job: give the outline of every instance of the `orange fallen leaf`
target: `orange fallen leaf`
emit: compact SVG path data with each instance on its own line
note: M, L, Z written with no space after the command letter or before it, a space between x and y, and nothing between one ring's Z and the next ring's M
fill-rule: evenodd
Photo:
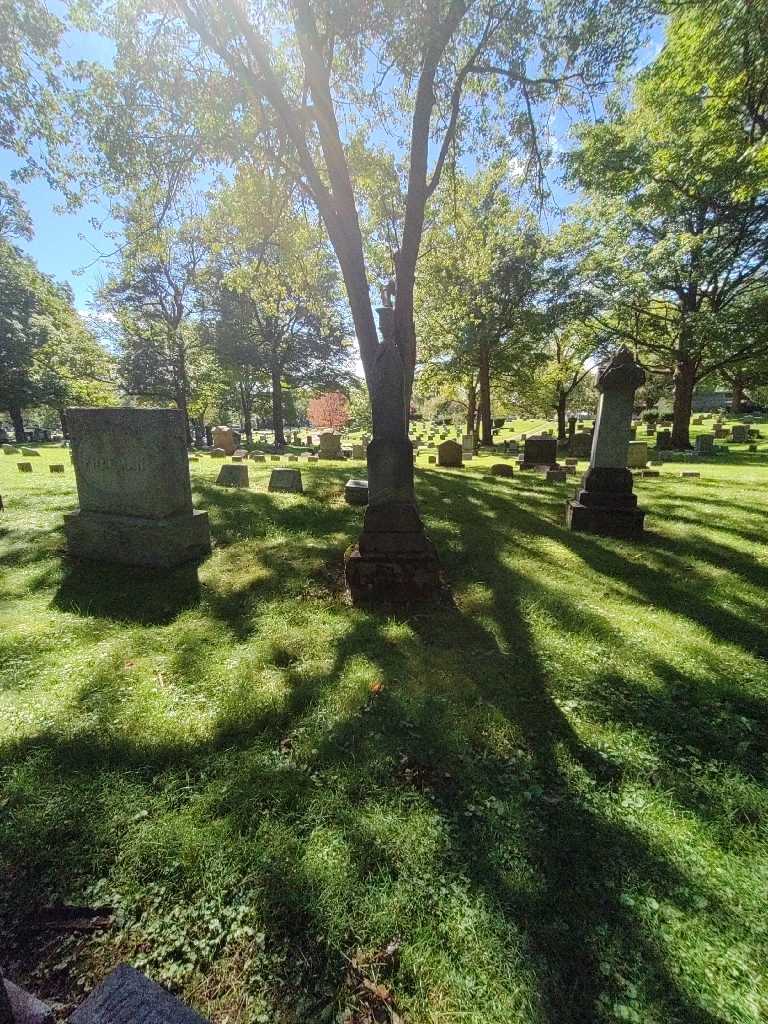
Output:
M371 694L378 695L383 691L384 687L383 682L377 681L369 685L371 686L369 687Z

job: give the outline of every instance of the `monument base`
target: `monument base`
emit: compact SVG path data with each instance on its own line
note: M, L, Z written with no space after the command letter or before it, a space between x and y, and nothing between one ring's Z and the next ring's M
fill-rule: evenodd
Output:
M169 568L205 557L211 552L208 512L195 510L191 513L162 519L154 519L115 515L78 510L63 517L69 555L76 558L114 562L131 566Z
M345 583L353 603L386 603L409 604L435 599L443 593L445 584L436 550L426 534L415 506L398 501L367 507L362 533L357 544L351 546L345 553Z
M585 532L609 536L636 538L643 535L645 510L637 508L629 509L611 509L588 506L575 500L567 502L566 517L566 524L569 529L578 532Z

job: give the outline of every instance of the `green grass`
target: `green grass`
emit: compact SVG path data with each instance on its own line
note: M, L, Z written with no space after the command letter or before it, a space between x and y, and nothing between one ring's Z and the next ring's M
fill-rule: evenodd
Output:
M192 466L195 504L210 511L215 553L197 570L162 574L68 563L63 556L62 514L76 505L71 467L61 479L46 469L62 452L44 447L31 476L17 474L14 456L0 460L0 791L0 965L34 990L70 1006L120 959L140 967L219 1023L387 1020L384 1003L367 1004L363 979L383 986L408 1024L748 1024L768 1020L768 870L766 758L768 751L768 443L753 455L743 446L700 464L701 480L680 480L680 465L663 466L661 479L637 481L649 534L639 544L572 534L563 529L564 500L575 484L548 486L534 473L492 479L486 455L459 471L436 469L418 457L417 488L427 526L441 553L455 603L398 617L350 608L342 598L341 554L359 530L362 514L342 502L343 481L363 472L357 464L303 465L305 496L267 494L270 465L251 465L251 491L229 492L212 484L220 465L205 457ZM63 931L47 908L58 903L113 908L114 924L102 931Z

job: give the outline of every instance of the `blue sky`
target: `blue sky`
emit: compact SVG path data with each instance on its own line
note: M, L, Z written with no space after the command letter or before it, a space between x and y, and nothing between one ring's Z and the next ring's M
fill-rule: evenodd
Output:
M74 292L77 309L87 310L100 283L109 271L106 262L99 254L112 252L116 243L93 223L104 221L109 211L99 204L93 204L73 213L61 212L62 197L39 179L28 183L16 185L32 217L35 233L32 241L23 243L23 247L34 259L42 271L70 284ZM112 50L108 41L97 35L69 31L63 41L64 60L93 59L109 63ZM663 32L659 27L654 32L648 45L638 56L639 67L651 60L660 49ZM0 150L0 178L8 179L20 163L11 153ZM560 146L565 145L569 125L567 115L560 112L551 125ZM552 184L555 198L560 206L566 206L573 197L556 184L556 172L553 168Z

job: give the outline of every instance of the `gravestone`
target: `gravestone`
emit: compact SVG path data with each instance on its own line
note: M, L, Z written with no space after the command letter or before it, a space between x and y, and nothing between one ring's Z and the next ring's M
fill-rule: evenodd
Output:
M713 434L700 434L695 438L694 445L694 453L701 455L710 455L714 454L714 442L715 438Z
M633 492L633 477L628 467L629 431L636 388L645 382L645 372L636 364L632 353L623 346L599 371L596 385L600 395L589 468L582 479L582 487L576 499L567 503L566 522L571 530L619 536L639 536L642 532L645 512L637 508L637 499Z
M593 435L591 431L584 430L575 434L574 442L569 450L569 454L579 460L589 459L591 452Z
M564 460L566 467L576 467L578 463L578 459L569 457Z
M567 447L569 452L571 451L575 440L576 432L577 418L571 415L568 419L568 430Z
M55 1019L53 1009L22 988L0 974L0 1024L54 1024Z
M24 473L31 473L33 470L32 464L29 462L18 462L17 465L18 471Z
M368 504L368 481L359 479L349 479L345 485L345 499L347 503L351 505L362 506Z
M714 426L714 437L719 440L727 437L728 432L726 428L720 423L716 423Z
M436 464L436 456L432 455L428 455L428 463L431 464Z
M319 457L322 459L331 459L338 460L342 458L341 443L341 436L332 430L325 430L320 432L319 439Z
M491 466L490 471L492 475L506 478L514 476L514 471L512 466L507 463L496 463Z
M39 457L39 453L37 450L22 446L21 450L21 454L27 457Z
M288 455L288 461L291 462L298 462L300 457L296 454L290 454L292 455Z
M51 464L49 467L50 472L58 474L59 473L64 473L65 469L64 464Z
M281 457L279 456L281 455L274 454L270 455L270 461L275 462L279 462Z
M185 1006L165 989L126 964L121 964L92 992L85 1001L69 1018L69 1024L209 1024L206 1020Z
M307 435L306 440L306 446L308 447L312 447L313 445L313 439L311 435Z
M356 444L352 446L352 458L355 460L363 460L365 457L365 447L361 444Z
M227 454L222 448L213 448L209 453L211 457L217 459L221 458L225 458Z
M230 427L225 425L217 426L212 429L212 439L214 448L222 450L225 454L230 455L234 454L238 446L239 440L239 435Z
M630 469L643 468L647 465L648 459L648 445L644 442L630 442L628 446L628 454L627 465Z
M740 424L732 425L731 432L731 440L736 443L747 443L749 439L749 429L747 425ZM23 454L28 454L23 448L22 450Z
M454 441L446 440L440 443L437 448L437 464L441 466L457 468L463 465L462 459L463 453L461 445Z
M555 439L543 436L536 437L526 437L523 454L518 460L520 470L526 470L535 469L540 466L549 467L555 466L557 462L557 443Z
M462 450L465 454L468 453L473 454L475 449L475 437L474 433L470 433L462 435L461 442Z
M656 440L656 449L659 451L671 451L673 447L671 436L671 431L666 429L657 431Z
M557 482L557 483L566 481L567 475L565 469L557 467L558 468L550 468L546 469L544 478L546 482L551 483Z
M700 478L700 472L698 471L685 470L680 472L681 478Z
M266 455L259 453L252 453L249 457L253 462L262 463L266 463Z
M268 487L269 492L303 493L303 487L301 474L300 470L296 469L281 468L272 470Z
M222 486L238 488L249 488L249 475L247 465L240 463L223 465L220 470L215 484Z
M9 444L3 444L2 449L5 455L12 455L21 453L19 448L13 445Z
M69 554L77 557L132 565L166 568L200 558L210 553L210 534L207 512L193 510L183 417L178 409L76 408L66 410L80 507L64 517Z
M243 459L248 457L248 450L241 448L237 448L233 454L233 458Z

